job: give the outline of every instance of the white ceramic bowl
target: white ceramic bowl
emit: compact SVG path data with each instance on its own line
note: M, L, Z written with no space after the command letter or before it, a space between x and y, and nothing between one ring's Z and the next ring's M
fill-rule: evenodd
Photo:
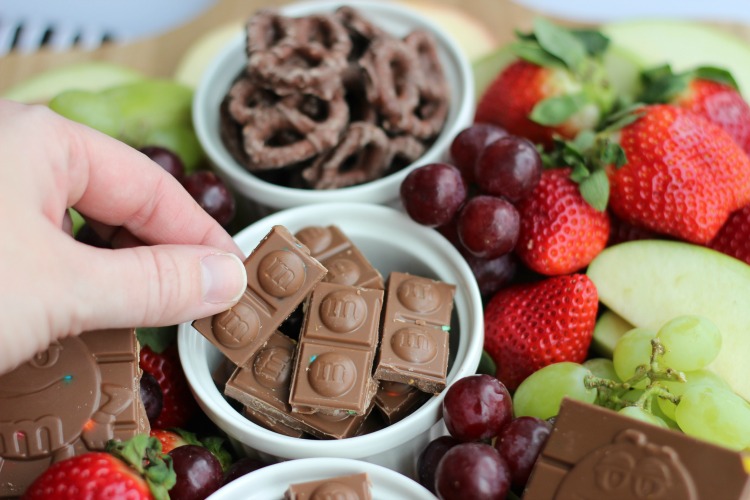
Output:
M483 319L481 299L475 278L465 261L453 246L437 232L416 223L397 210L379 205L348 203L313 205L280 211L252 224L234 237L238 244L247 254L255 247L274 225L280 224L295 232L307 226L335 224L353 241L385 278L392 271L401 271L436 279L456 285L451 333L448 384L476 372L483 346ZM251 422L231 406L214 383L211 374L223 359L221 353L189 324L179 326L179 354L188 380L199 404L210 418L250 455L259 454L263 459L278 460L318 457L355 458L382 465L413 477L415 460L426 444L442 430L441 407L444 392L430 399L416 411L395 424L367 435L339 440L316 440L292 438L265 429Z
M228 484L210 496L207 500L281 500L285 492L290 484L312 481L360 473L367 473L372 485L371 490L374 500L408 499L413 500L432 500L436 499L429 491L416 482L394 471L377 465L350 459L329 459L314 458L297 460L271 465L246 475Z
M360 185L330 190L309 190L284 187L267 182L251 174L231 156L221 140L219 129L219 114L220 104L235 78L246 63L245 36L241 33L229 43L206 70L194 96L193 109L193 121L198 138L219 175L223 177L236 192L266 209L276 210L308 204L330 202L364 202L380 204L394 204L398 202L400 184L409 171L417 166L443 159L454 136L471 123L473 116L474 94L473 76L469 62L456 43L438 26L409 8L388 1L360 0L346 2L338 0L317 0L283 6L283 14L294 17L333 11L340 6L349 5L357 8L370 20L395 35L402 36L416 28L426 29L434 35L438 45L439 54L451 92L451 102L445 126L436 140L421 158L411 165L386 177Z

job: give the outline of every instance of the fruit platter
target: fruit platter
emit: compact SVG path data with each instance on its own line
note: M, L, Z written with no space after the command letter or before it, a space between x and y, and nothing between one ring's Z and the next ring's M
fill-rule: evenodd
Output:
M40 105L126 143L175 177L198 204L231 234L246 256L247 288L234 307L178 325L91 331L65 339L0 378L0 498L79 498L232 499L236 498L643 499L750 499L750 141L750 27L673 19L630 20L593 24L553 18L511 1L311 1L271 6L267 1L224 0L181 28L152 39L64 53L12 54L0 59L0 98ZM72 206L73 236L82 244L116 249Z

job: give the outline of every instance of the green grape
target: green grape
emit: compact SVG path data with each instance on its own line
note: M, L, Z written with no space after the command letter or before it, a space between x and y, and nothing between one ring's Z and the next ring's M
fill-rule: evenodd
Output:
M673 417L669 417L661 408L658 402L662 399L657 396L654 396L651 401L651 404L649 408L651 413L656 417L660 418L664 422L668 428L675 430L679 430L679 427L675 421Z
M641 421L664 428L668 428L667 424L662 419L643 409L637 406L625 406L617 412L620 414Z
M119 111L121 118L120 131L115 137L131 146L138 147L142 146L149 133L154 130L165 129L175 126L185 127L191 124L192 90L176 82L165 80L150 79L117 86L102 91L100 95Z
M725 381L718 375L713 372L706 370L697 370L684 373L687 382L673 381L661 381L660 383L672 394L676 396L681 396L689 387L706 386L710 386L722 388L729 388ZM657 398L659 407L669 418L674 419L676 405L672 402L663 398Z
M117 137L121 130L122 117L118 108L114 106L106 99L97 93L79 90L71 90L62 92L53 98L48 104L49 108L68 119L81 123L113 137Z
M584 361L583 366L591 371L592 374L597 377L614 381L619 382L620 380L615 371L613 361L606 358L592 358Z
M148 132L144 137L141 144L136 145L136 147L147 146L161 146L173 152L182 160L186 175L195 172L205 159L205 155L194 131L191 125L174 125L164 128L155 128Z
M622 381L626 381L634 375L638 366L646 364L649 364L652 350L651 341L656 335L652 330L641 328L634 328L621 337L616 344L613 356L613 362L615 371ZM645 379L635 386L639 388L645 388L648 384L649 380Z
M513 398L513 406L516 417L525 416L532 416L543 419L557 415L562 399L565 397L589 403L594 403L598 391L586 387L584 383L586 376L591 375L590 371L581 365L573 362L561 362L549 365L535 372L522 382L517 389Z
M675 410L675 418L680 428L685 434L717 444L738 451L742 450L750 446L750 404L730 389L704 385L687 388Z
M708 366L717 356L721 348L722 338L719 329L709 319L699 316L691 316L687 315L677 317L666 323L657 333L657 337L665 348L665 352L661 360L664 366L680 371L694 371Z

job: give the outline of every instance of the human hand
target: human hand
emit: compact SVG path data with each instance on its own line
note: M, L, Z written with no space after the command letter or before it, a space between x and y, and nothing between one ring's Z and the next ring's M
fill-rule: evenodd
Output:
M0 99L0 231L3 235L0 250L0 374L12 369L59 338L101 328L168 325L208 316L229 308L238 300L246 286L246 273L241 261L243 254L223 228L208 216L172 176L139 152L103 134L63 118L42 106L31 107ZM101 236L113 243L114 250L91 247L71 238L66 208L73 207L91 221Z

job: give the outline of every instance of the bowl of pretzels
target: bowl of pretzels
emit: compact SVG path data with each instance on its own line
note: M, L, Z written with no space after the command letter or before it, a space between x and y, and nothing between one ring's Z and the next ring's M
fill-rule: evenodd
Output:
M194 96L193 119L197 135L217 173L242 197L267 212L309 204L352 201L398 206L400 182L416 166L444 160L452 138L472 121L474 99L473 78L469 62L455 42L441 28L411 9L394 3L368 0L345 3L337 0L316 0L256 11L247 20L244 31L231 41L206 70Z

